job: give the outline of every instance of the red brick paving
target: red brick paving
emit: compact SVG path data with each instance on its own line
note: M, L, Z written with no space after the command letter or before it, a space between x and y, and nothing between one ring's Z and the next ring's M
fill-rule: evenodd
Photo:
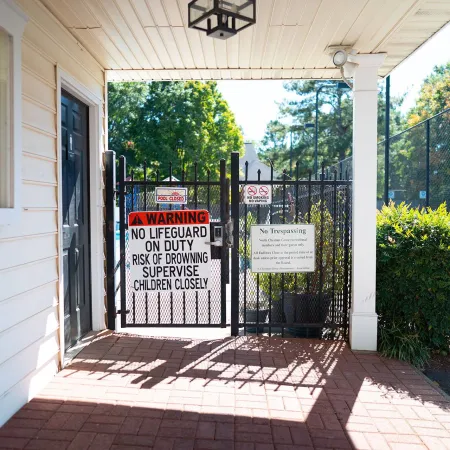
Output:
M294 339L245 337L208 341L110 335L98 339L78 355L40 394L17 413L0 431L0 449L89 450L153 449L188 450L240 450L401 449L450 449L450 401L428 382L425 377L407 364L382 358L375 354L352 353L345 343Z

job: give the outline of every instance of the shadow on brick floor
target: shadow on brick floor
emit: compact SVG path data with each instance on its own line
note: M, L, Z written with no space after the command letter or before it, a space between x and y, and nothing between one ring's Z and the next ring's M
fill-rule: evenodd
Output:
M427 448L433 449L450 448L450 413L447 398L433 388L421 374L406 364L382 358L375 354L352 353L345 343L296 339L245 337L203 341L161 338L146 338L123 335L110 335L98 339L79 354L46 388L40 395L25 406L0 431L0 447L12 448L71 449L122 449L129 448L180 449L292 450L297 449L344 448L372 449Z

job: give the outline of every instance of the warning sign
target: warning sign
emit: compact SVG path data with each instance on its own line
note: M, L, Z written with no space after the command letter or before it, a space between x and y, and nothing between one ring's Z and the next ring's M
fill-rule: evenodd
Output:
M202 210L184 210L182 211L154 212L133 212L129 214L129 259L132 290L139 292L155 291L160 292L169 292L193 290L210 290L211 256L210 246L206 243L210 241L210 220L208 211Z
M156 203L175 204L186 204L188 195L187 188L182 188L160 187L155 187L155 195Z
M244 203L252 205L261 204L272 204L272 185L248 185L244 187Z

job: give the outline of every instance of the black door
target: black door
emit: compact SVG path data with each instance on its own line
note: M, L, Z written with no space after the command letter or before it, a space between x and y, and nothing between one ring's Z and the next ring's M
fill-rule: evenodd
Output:
M61 100L62 172L63 240L64 315L65 349L71 347L84 335L91 330L91 297L90 262L89 209L89 187L88 164L89 158L88 147L88 107L63 90Z

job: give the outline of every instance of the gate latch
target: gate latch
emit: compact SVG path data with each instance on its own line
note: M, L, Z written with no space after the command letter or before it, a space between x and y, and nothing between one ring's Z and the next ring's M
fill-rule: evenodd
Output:
M216 246L220 247L223 246L223 226L221 225L216 225L212 227L213 231L212 241L211 242L207 242L205 243L212 246Z

